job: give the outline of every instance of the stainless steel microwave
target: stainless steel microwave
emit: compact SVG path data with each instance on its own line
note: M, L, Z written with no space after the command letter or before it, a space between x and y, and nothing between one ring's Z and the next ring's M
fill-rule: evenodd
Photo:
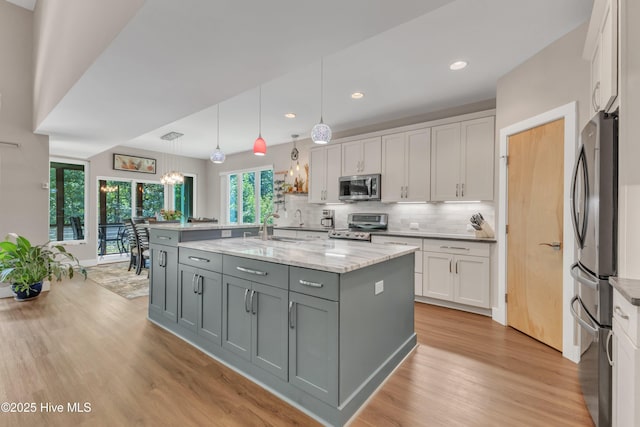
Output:
M370 175L362 175L339 177L339 200L346 201L373 201L381 199L381 191L380 187L381 179L381 174L374 174Z

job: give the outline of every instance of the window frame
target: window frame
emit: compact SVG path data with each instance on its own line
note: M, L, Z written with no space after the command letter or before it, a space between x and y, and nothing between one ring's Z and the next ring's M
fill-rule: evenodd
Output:
M275 177L275 172L273 164L256 167L220 172L221 206L225 213L221 216L226 224L234 224L241 225L248 224L255 225L260 224L260 202L261 198L260 185L260 173L270 169ZM242 189L242 173L253 173L257 175L254 181L254 209L256 213L256 222L250 223L242 222L243 215L242 202L243 198ZM239 175L238 182L237 207L236 205L238 222L230 223L229 206L230 208L230 175Z
M90 231L87 226L87 222L89 217L89 200L90 162L82 160L62 157L50 156L49 159L49 171L51 168L51 163L61 163L84 166L84 215L83 220L84 228L83 233L84 237L83 239L59 240L52 240L51 243L65 245L72 243L78 244L79 243L87 243L90 236ZM49 202L48 207L48 213L47 217L50 218L51 212L51 205ZM51 183L49 179L48 188L50 194L51 189ZM50 224L46 227L49 228Z

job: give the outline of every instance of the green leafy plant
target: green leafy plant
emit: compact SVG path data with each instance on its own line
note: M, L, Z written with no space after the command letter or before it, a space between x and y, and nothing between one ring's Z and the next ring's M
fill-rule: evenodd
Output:
M47 278L50 282L54 278L59 282L65 277L73 278L76 270L86 278L87 274L86 269L80 265L79 260L60 245L52 245L48 242L41 245L33 245L25 237L10 233L0 244L0 282L12 283L14 291L29 292L30 286ZM9 239L15 239L15 243Z
M182 212L178 210L169 210L161 209L160 213L164 220L177 220L181 218L182 216Z

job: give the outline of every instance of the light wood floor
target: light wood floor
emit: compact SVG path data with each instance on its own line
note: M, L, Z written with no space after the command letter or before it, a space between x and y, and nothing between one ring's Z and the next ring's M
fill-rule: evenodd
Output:
M0 426L120 426L139 425L222 426L317 425L313 420L239 375L146 320L147 297L129 301L91 282L75 280L53 284L52 291L29 303L18 303L10 299L0 300L0 402L36 402L38 413L0 413ZM416 303L416 329L420 345L353 420L352 426L592 426L580 392L575 365L550 348L512 329L503 327L485 317ZM90 402L91 412L78 414L41 412L40 405L48 402L67 406L67 402Z

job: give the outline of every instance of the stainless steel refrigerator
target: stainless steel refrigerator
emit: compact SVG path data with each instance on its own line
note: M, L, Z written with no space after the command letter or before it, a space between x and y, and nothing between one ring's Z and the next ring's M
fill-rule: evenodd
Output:
M571 268L571 275L579 283L578 292L571 301L571 313L580 326L583 352L579 364L579 375L584 398L596 426L603 427L611 425L612 373L611 362L612 289L608 282L608 277L616 274L617 261L618 120L617 115L600 112L590 120L581 133L581 142L573 174L571 201L571 211L578 252L578 261Z

